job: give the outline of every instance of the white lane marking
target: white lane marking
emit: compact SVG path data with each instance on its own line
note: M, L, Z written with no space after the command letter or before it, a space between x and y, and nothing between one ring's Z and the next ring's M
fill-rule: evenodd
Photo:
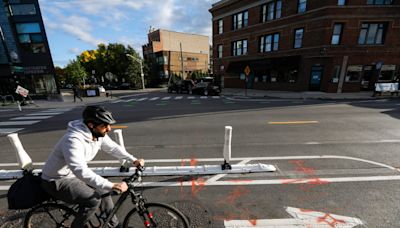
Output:
M303 144L310 145L318 145L322 143L316 142L307 142Z
M234 228L238 227L245 228L255 227L264 228L297 228L301 227L326 228L330 227L341 228L349 228L364 224L364 222L357 218L339 215L316 211L310 210L301 209L292 207L286 207L286 212L292 216L292 218L276 219L236 220L224 220L224 224L225 228Z
M141 93L137 94L131 95L120 96L119 98L125 98L139 96L146 95L149 93Z
M152 101L157 100L161 98L158 97L154 97L148 100Z
M34 119L39 120L47 119L52 117L54 116L25 116L23 117L18 117L10 119L11 120L36 120Z
M0 134L10 134L16 132L17 132L24 129L25 128L0 128ZM15 164L19 165L17 163L13 163L11 164Z
M160 100L167 100L171 99L171 97L164 97Z
M52 113L48 112L46 113L33 113L25 115L27 116L33 116L48 115L58 115L63 113L61 112L50 112Z
M179 96L175 97L175 100L179 100L183 98L183 96Z
M379 176L357 177L358 176L352 177L324 178L318 178L318 182L315 178L283 179L258 180L229 180L225 181L205 182L204 185L215 186L223 186L246 185L274 185L305 184L323 184L353 182L368 182L379 181L400 180L400 175L393 176ZM182 182L142 182L143 186L150 187L176 187L181 186L190 187L193 185L192 181L184 181Z
M145 98L141 98L136 101L143 101L148 99L146 96Z
M194 96L190 96L186 98L190 100L192 99L196 99L195 98Z
M31 125L39 122L41 121L7 121L3 122L0 122L0 126L4 126L17 125L15 126L24 125Z
M400 180L400 175L396 175L394 176L384 176L350 177L324 178L309 178L287 179L280 179L258 180L247 179L241 180L229 180L223 181L205 182L201 184L207 186L238 186L251 185L249 186L258 185L286 185L303 184L318 185L336 183L362 182L387 181ZM147 187L193 187L193 181L171 182L142 182L140 186ZM0 189L10 186L4 185L0 187ZM8 188L4 189L7 190Z
M207 182L214 182L222 178L228 174L218 174L208 179ZM248 160L244 160L238 163L239 164L245 164L251 161L250 159L246 159Z

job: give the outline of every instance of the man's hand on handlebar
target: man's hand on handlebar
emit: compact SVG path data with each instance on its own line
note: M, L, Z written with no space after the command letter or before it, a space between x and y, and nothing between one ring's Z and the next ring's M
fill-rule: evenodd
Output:
M126 182L122 181L124 182L117 183L113 183L113 185L112 190L118 192L118 193L122 193L128 190L128 186Z
M137 160L133 162L133 165L136 167L140 166L143 167L145 163L144 159L137 159Z

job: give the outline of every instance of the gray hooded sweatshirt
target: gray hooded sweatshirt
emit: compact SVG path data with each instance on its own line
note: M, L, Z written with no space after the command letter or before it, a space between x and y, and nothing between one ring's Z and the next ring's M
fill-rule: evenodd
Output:
M132 162L138 160L130 154L122 147L115 142L107 135L104 137L99 137L97 141L93 141L92 134L88 127L84 124L82 120L76 120L68 123L68 132L61 138L48 158L42 170L42 177L44 180L51 181L63 178L67 178L76 177L83 181L90 186L96 188L111 190L113 185L111 182L95 173L88 167L87 162L93 160L99 150L101 150L119 159L126 159Z

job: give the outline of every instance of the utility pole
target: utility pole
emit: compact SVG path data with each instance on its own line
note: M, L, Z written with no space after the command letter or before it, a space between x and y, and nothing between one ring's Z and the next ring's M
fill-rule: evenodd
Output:
M181 66L182 80L184 79L184 75L183 62L183 58L182 47L182 43L180 43L180 48L181 62Z

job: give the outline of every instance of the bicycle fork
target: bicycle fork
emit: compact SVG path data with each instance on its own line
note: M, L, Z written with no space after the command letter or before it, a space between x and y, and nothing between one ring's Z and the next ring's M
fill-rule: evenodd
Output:
M145 227L157 227L157 225L153 218L153 214L152 213L148 211L148 209L143 206L145 205L143 205L139 207L139 214L143 221Z

